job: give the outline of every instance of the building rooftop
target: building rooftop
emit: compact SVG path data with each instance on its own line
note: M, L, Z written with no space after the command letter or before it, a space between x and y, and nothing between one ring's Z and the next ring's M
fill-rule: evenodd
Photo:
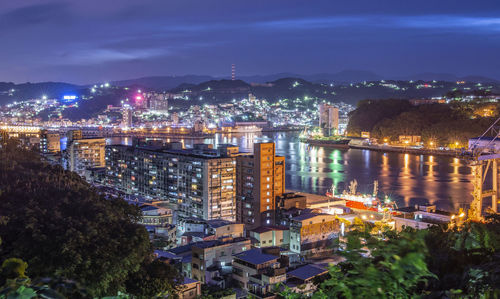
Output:
M178 256L168 251L160 250L154 250L154 254L158 257L169 258L167 259L172 259Z
M207 225L213 228L216 228L232 224L236 223L227 220L221 219L211 219L213 220L208 220L206 221Z
M292 220L298 221L302 221L305 220L319 216L331 216L330 214L320 213L303 213L299 215L292 218Z
M190 148L182 149L170 149L165 147L155 146L139 146L117 145L109 145L106 147L117 148L121 148L130 151L139 150L148 151L154 153L161 154L161 153L199 158L205 159L209 159L232 158L225 155L221 152L216 149L209 149L211 148L201 149Z
M324 274L328 272L328 270L324 268L317 265L312 264L308 264L310 265L303 266L287 273L288 278L289 277L293 277L306 281L320 275Z
M207 236L210 236L208 235L203 232L185 232L182 236L190 237L194 237L203 238Z
M282 226L260 226L250 231L253 232L258 233L262 233L270 231L279 230L289 230L289 228Z
M195 247L202 248L209 248L223 245L233 243L242 242L251 239L243 237L239 237L237 238L233 238L226 240L212 240L204 241L193 243L194 248Z
M261 249L257 248L254 248L235 255L234 256L234 257L249 263L252 264L260 264L279 259L279 257L278 256L262 253Z
M184 277L183 285L194 283L198 282L199 281L186 277Z

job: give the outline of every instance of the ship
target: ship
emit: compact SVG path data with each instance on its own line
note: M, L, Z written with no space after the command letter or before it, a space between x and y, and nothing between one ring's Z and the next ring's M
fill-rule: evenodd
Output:
M345 138L331 139L324 139L308 138L303 141L303 142L309 144L307 145L320 146L329 147L343 149L348 149L349 145L350 139Z
M342 149L349 149L349 143L351 139L338 135L328 137L324 137L316 135L311 135L303 132L299 138L300 141L309 145L318 146L330 147Z
M386 196L382 202L377 196L378 190L378 181L374 181L374 189L372 194L361 194L356 191L357 187L357 180L350 181L349 191L345 191L341 194L335 194L335 188L332 184L332 188L326 192L326 196L335 200L341 200L345 201L345 206L353 209L364 210L382 213L388 212L393 214L397 208L397 204Z

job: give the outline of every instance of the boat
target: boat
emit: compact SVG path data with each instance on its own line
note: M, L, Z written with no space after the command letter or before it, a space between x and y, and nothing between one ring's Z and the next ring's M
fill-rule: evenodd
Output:
M378 189L378 181L374 181L374 189L373 194L361 194L356 191L357 187L357 180L350 181L349 192L345 191L341 194L335 194L335 189L333 185L330 190L326 192L326 196L333 199L338 200L345 200L345 206L351 208L360 210L364 210L383 213L388 212L394 214L397 208L397 204L386 196L383 202L377 197Z
M304 131L299 138L300 141L309 145L329 147L344 149L348 149L349 147L350 138L345 138L344 136L336 135L327 137L323 137L321 133L314 134L310 134Z
M345 138L331 139L324 139L308 138L303 141L303 142L309 144L309 145L320 146L337 148L342 149L348 149L349 145L350 139Z

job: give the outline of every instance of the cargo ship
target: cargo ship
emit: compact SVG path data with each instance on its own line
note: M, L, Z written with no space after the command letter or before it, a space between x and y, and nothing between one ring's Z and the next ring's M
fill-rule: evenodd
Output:
M351 139L338 135L328 137L324 137L317 135L311 135L303 132L299 138L300 141L309 145L320 146L331 147L335 148L348 149L349 147L349 143Z
M362 210L372 211L381 213L386 212L394 213L393 211L397 208L397 204L389 199L387 195L383 202L377 197L378 189L378 181L374 181L374 190L372 195L368 194L361 194L356 192L357 186L357 180L350 181L349 192L345 191L341 194L335 194L335 189L333 185L330 190L326 192L326 196L332 198L336 200L341 200L345 201L345 206L350 208Z

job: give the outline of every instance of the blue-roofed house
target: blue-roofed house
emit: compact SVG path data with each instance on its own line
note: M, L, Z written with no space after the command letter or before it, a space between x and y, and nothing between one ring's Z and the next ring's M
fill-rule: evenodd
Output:
M178 285L177 295L179 299L192 299L197 298L202 295L201 294L201 285L200 281L199 281L185 277L183 280L183 283Z
M280 248L276 247L269 247L267 248L254 248L239 254L233 255L233 273L232 278L244 289L248 290L253 296L263 298L268 298L272 290L273 286L280 282L284 282L286 279L286 268L288 265L288 260L286 257L282 257Z
M310 296L317 290L317 286L314 282L315 279L325 276L329 271L325 268L314 264L308 264L300 267L287 273L287 277L286 286L290 288L292 293L296 293L301 294L304 296Z

